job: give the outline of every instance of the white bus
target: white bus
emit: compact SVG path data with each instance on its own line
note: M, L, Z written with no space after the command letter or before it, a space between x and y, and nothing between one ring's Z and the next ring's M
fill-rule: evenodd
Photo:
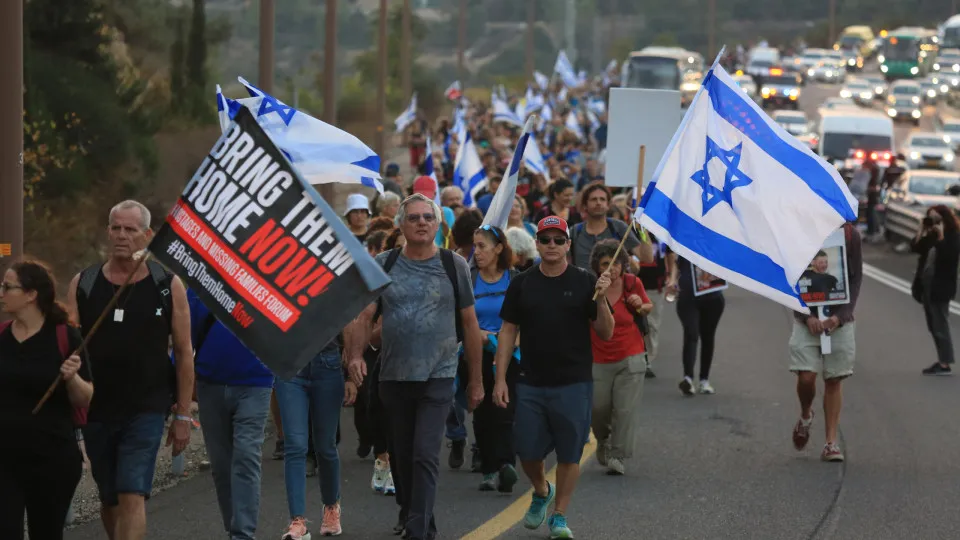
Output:
M960 15L954 15L945 22L941 30L941 39L940 48L960 48Z
M682 106L686 107L698 90L703 77L704 61L701 54L678 47L660 47L652 46L631 53L622 66L621 83L623 87L651 89L680 90Z

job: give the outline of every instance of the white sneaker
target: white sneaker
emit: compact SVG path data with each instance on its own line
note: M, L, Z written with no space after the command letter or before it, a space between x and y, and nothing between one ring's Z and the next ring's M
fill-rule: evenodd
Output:
M700 380L699 385L698 392L701 394L715 394L715 390L712 386L708 380Z
M389 464L384 462L379 459L376 459L371 485L372 490L378 493L383 493L387 477L390 475L390 471Z
M625 468L624 464L621 459L617 458L609 458L607 461L607 467L608 469L607 474L612 475L617 475L617 476L625 474Z
M392 477L392 473L388 468L386 472L386 476L383 489L383 494L389 496L395 496L395 489L394 482Z

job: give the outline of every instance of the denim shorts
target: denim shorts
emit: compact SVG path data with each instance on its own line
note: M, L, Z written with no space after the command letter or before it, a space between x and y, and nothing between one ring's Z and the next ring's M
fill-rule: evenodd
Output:
M541 461L555 449L558 463L579 463L585 445L589 439L592 415L593 382L584 382L558 387L540 387L517 383L516 388L516 407L514 423L514 443L520 461Z
M117 506L119 494L139 494L148 499L151 493L157 455L161 442L165 425L165 415L156 413L146 413L122 421L90 422L83 430L87 453L91 466L91 472L97 485L101 502L105 506Z

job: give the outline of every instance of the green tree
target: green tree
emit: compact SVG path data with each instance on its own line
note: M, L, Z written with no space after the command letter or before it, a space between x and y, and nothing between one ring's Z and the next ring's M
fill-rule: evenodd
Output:
M191 23L186 59L187 74L191 85L205 90L207 82L207 50L205 0L193 0L193 15Z

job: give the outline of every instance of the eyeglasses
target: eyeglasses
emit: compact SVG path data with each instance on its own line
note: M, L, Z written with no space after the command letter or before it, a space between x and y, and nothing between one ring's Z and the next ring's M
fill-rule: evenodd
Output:
M483 230L492 233L499 243L501 240L500 234L496 231L496 229L490 225L483 225L478 228L478 230Z
M12 290L18 289L21 290L24 288L20 285L12 284L6 282L2 282L0 285L0 292L6 293Z
M566 244L567 238L563 236L539 236L538 240L541 245L548 245L552 243L558 246L562 246Z
M420 221L421 219L427 223L433 223L436 219L435 214L431 213L425 214L410 214L406 215L406 221L410 223L415 223Z

